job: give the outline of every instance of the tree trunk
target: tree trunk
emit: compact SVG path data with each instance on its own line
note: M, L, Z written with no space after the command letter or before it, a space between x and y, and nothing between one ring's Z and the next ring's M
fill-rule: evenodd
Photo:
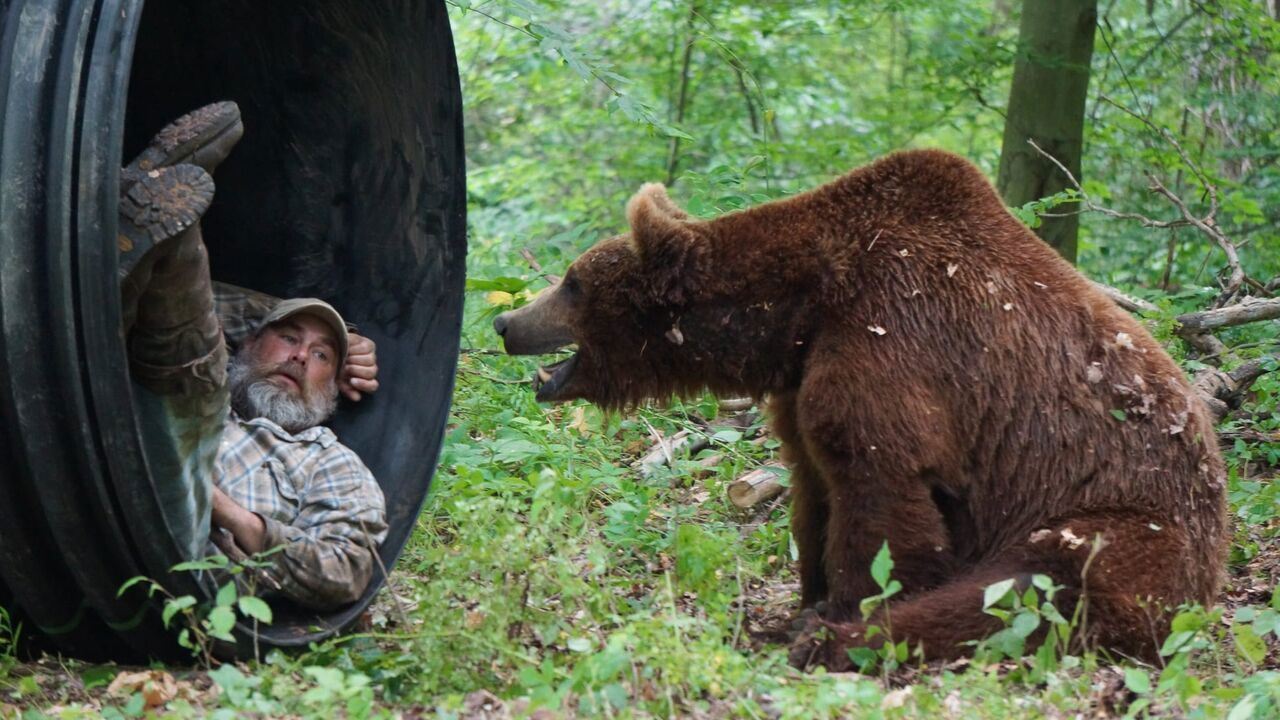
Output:
M1024 0L1020 28L1020 36L1009 100L998 178L998 188L1006 203L1014 207L1048 196L1069 187L1067 178L1026 143L1030 138L1080 178L1084 115L1097 16L1097 0L1062 0L1055 2ZM1078 218L1074 216L1046 218L1036 233L1072 263L1076 258Z

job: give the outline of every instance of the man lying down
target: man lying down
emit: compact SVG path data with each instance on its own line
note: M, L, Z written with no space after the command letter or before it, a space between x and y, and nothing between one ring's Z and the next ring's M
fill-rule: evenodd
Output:
M119 244L124 322L131 372L137 382L161 399L188 487L205 488L205 478L213 477L210 496L194 498L196 517L209 519L212 542L234 560L272 549L258 589L265 595L278 594L309 608L327 610L356 600L369 584L387 528L383 493L367 467L322 424L334 413L340 388L353 400L378 388L374 343L350 331L336 308L315 298L281 300L211 281L200 221L214 194L210 175L243 133L237 106L225 101L196 110L163 129L140 156L122 170ZM228 363L228 342L239 346Z

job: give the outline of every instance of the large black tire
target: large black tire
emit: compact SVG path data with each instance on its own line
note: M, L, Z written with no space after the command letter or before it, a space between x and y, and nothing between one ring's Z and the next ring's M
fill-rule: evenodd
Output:
M381 551L382 566L392 568L413 526L436 466L451 397L460 329L466 243L461 97L451 35L443 2L414 0L311 0L305 3L218 0L123 0L0 0L0 444L0 603L41 646L93 659L179 656L172 634L160 626L156 604L139 591L116 597L119 586L135 574L155 577L177 594L210 592L199 579L166 572L200 543L183 488L156 442L163 419L129 380L121 331L115 245L119 166L169 120L209 101L234 99L244 115L245 138L216 173L217 195L203 225L215 278L282 296L324 296L378 343L383 392L341 410L333 428L371 467L387 497L390 531ZM303 646L344 629L358 617L383 581L381 573L359 602L327 616L284 607L258 640L261 648Z

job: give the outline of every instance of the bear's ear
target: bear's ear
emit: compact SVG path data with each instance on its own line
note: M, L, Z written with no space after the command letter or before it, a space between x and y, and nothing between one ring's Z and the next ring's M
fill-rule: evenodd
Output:
M691 222L688 215L670 200L663 185L659 183L647 183L628 202L627 213L633 241L641 261L646 280L655 302L681 304L689 299L689 291L694 285L707 255L706 241L699 234L695 223Z

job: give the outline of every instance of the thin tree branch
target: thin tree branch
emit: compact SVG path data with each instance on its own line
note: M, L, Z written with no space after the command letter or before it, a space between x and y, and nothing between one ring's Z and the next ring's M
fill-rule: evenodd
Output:
M697 2L691 4L687 25L688 32L682 58L678 96L675 115L675 122L678 127L683 121L688 97L689 75L693 46L696 39L694 31L694 25L698 16ZM680 137L673 136L670 140L669 151L666 172L666 184L671 185L674 181L679 158Z

